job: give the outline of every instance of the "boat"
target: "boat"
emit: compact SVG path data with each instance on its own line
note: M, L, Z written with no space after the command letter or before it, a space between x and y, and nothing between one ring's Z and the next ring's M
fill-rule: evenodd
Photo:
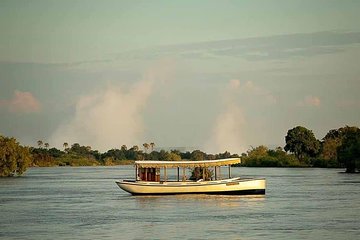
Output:
M265 194L266 182L265 178L251 178L231 177L231 165L238 164L241 162L240 158L226 158L228 159L193 161L151 161L145 160L139 161L135 161L135 174L136 178L133 180L124 180L116 181L116 184L123 190L133 195L153 195L188 194L205 194L228 195L261 195ZM187 179L185 174L187 168L199 168L200 172L200 179L192 180ZM167 171L171 168L177 169L177 179L173 180L168 180ZM228 177L223 180L221 173L221 166L228 166ZM214 168L213 175L211 178L206 176L206 169ZM182 169L182 175L180 179L180 169Z

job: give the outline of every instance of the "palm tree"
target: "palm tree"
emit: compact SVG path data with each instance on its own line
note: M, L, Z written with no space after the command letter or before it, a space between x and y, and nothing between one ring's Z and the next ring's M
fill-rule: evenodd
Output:
M147 143L145 143L143 144L145 152L146 153L149 148L149 144Z
M39 147L40 149L42 147L43 143L43 141L42 140L38 140L37 143L37 144Z
M49 147L49 143L45 143L44 145L47 150Z
M64 148L64 152L68 153L69 151L69 147L68 149L69 144L66 142L64 142L63 145Z
M126 151L127 150L127 146L126 145L122 145L121 148L122 151Z
M134 151L139 151L139 147L136 145L134 145L133 148Z
M152 142L150 143L151 151L153 151L155 145L156 144Z
M68 147L68 143L66 142L63 143L64 150L66 150Z

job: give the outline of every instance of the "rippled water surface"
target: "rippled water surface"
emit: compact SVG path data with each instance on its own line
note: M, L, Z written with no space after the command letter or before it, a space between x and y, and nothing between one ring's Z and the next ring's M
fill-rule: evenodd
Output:
M359 239L360 201L360 174L342 174L340 169L232 168L233 176L248 176L265 177L267 181L267 191L265 196L222 196L188 195L145 197L134 197L118 188L114 181L121 178L132 178L135 170L130 166L116 166L118 167L38 168L29 169L23 177L0 179L0 239L7 239Z

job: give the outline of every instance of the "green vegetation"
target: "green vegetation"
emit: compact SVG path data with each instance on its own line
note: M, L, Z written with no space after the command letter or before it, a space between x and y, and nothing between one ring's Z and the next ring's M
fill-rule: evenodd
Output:
M22 175L26 171L27 167L31 164L32 160L32 156L30 153L28 148L22 146L17 142L15 138L4 137L0 135L0 177L5 177L18 175Z
M316 139L312 131L305 128L305 127L298 126L294 128L289 130L285 138L286 144L284 148L285 151L289 151L294 153L295 157L299 160L301 164L308 165L310 157L316 157L320 150L321 143Z
M346 126L341 128L330 130L322 140L323 141L314 140L312 132L302 127L297 127L291 130L298 129L297 134L289 134L290 130L289 131L286 140L287 145L284 147L289 151L294 153L298 160L307 166L312 167L342 167L346 168L346 172L355 172L360 170L360 156L359 149L360 129L357 127ZM298 148L293 148L292 146L297 144ZM288 146L288 139L292 139L294 141L290 141Z
M242 154L242 162L241 166L252 167L303 167L308 166L300 162L293 154L288 154L279 147L274 150L269 149L264 146L259 146L248 151L247 154Z
M342 144L337 148L337 152L339 163L343 164L346 168L346 172L351 173L353 173L360 170L360 129L356 128L347 128L344 134L341 139L342 140Z
M200 179L206 180L210 180L214 174L213 171L208 168L196 167L191 172L190 180L194 180L196 181ZM190 155L190 159L195 161L199 161L207 159L209 159L209 157L207 157L207 154L199 150L194 150ZM218 158L222 158L220 157L218 156Z
M101 165L99 161L100 157L100 153L97 151L92 151L90 146L80 146L77 142L70 147L72 148L67 148L68 144L64 144L65 149L62 151L58 149L54 148L43 148L38 144L39 148L31 148L31 152L33 156L34 160L33 161L32 166L46 167L57 166L94 166Z
M64 149L50 148L50 143L45 143L41 140L37 141L37 148L31 147L30 148L21 146L14 138L8 138L0 135L0 176L9 176L20 175L25 172L28 166L50 167L53 166L95 166L102 165L109 166L116 165L133 164L134 160L152 160L177 161L182 159L201 160L207 159L211 160L234 157L239 157L239 155L228 152L213 154L208 154L199 150L183 152L176 150L166 151L162 150L158 151L154 150L155 143L143 143L144 152L136 145L128 149L127 145L123 145L118 149L111 149L104 153L94 150L89 146L82 146L78 143L73 143L70 148L68 142L63 144ZM338 129L330 130L321 141L317 140L312 131L301 126L290 129L285 137L286 144L284 148L278 147L275 149L270 149L262 145L251 149L241 155L242 163L238 166L255 167L337 167L346 168L346 172L352 173L360 170L360 129L357 127L352 127L346 126ZM191 178L195 180L202 178L203 168L195 168L192 173ZM211 178L213 174L211 170L205 169L206 178Z

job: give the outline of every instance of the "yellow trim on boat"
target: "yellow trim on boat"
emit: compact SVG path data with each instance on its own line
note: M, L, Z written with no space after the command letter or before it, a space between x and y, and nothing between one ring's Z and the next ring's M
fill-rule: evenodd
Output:
M191 161L151 161L145 160L139 161L135 161L135 166L139 167L140 168L162 168L164 167L169 168L184 167L182 168L205 167L212 167L230 165L242 163L240 158L228 158L226 159L213 160Z

